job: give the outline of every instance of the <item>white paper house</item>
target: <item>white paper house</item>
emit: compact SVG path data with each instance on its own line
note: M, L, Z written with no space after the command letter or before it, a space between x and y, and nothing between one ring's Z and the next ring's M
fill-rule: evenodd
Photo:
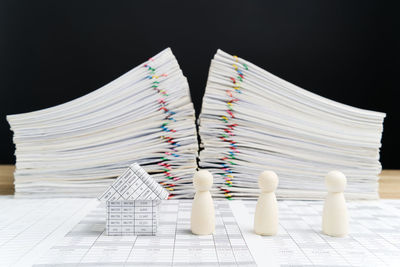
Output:
M106 235L155 235L157 231L158 208L161 201L168 198L168 192L160 185L142 168L135 162L121 175L113 182L110 186L98 199L102 201L106 201Z

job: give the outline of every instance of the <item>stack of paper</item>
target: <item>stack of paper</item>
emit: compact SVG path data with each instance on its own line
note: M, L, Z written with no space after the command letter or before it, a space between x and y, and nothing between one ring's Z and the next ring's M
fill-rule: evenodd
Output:
M174 195L181 195L183 188L192 188L185 185L191 180L196 166L196 159L198 147L194 112L187 81L170 49L166 49L144 63L96 91L69 102L57 106L34 112L6 116L14 133L14 142L16 146L16 159L15 188L17 194L38 194L46 196L96 196L102 191L133 162L137 162L159 182Z
M385 114L356 108L335 102L309 92L279 78L247 61L219 50L212 61L201 112L199 132L203 149L200 153L200 168L210 168L214 174L214 183L217 189L215 196L254 198L258 195L257 179L262 170L274 170L280 178L277 196L287 198L320 198L326 195L324 180L326 173L332 170L342 171L347 177L348 181L346 192L348 198L377 198L377 182L381 167L379 160L379 152Z

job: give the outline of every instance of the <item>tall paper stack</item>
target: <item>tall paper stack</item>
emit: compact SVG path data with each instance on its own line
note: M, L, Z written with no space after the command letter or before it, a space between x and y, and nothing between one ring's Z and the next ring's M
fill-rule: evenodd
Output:
M283 198L291 198L314 199L324 197L326 191L323 178L328 171L341 170L348 177L347 198L370 199L377 198L378 176L381 170L379 159L380 142L385 114L356 108L335 102L312 93L281 79L245 60L218 50L211 64L206 90L201 111L199 132L203 149L200 153L200 168L210 168L214 175L215 195L230 198L255 198L259 192L257 181L259 173L264 170L273 170L279 175L280 181L277 196Z
M94 197L104 190L121 172L133 162L137 162L170 192L172 197L182 195L182 189L192 188L186 185L191 179L196 166L196 159L198 147L194 111L187 81L170 49L168 48L110 83L95 91L72 101L57 106L34 112L6 116L14 135L16 161L15 182L16 194L43 196L73 196Z

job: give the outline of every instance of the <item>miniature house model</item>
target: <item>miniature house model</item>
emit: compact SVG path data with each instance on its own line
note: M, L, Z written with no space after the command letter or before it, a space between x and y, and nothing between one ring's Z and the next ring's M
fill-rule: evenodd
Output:
M103 194L98 199L102 201L106 201L106 235L155 235L157 230L157 221L158 207L161 201L168 198L168 192L160 185L142 168L135 162L121 175L117 178Z

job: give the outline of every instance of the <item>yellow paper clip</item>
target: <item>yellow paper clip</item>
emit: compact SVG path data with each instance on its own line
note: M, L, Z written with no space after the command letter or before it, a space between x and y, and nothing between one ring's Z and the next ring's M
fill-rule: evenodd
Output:
M235 55L233 56L236 62L238 62L238 57Z
M232 65L236 71L237 69L238 71L238 66L234 64Z

